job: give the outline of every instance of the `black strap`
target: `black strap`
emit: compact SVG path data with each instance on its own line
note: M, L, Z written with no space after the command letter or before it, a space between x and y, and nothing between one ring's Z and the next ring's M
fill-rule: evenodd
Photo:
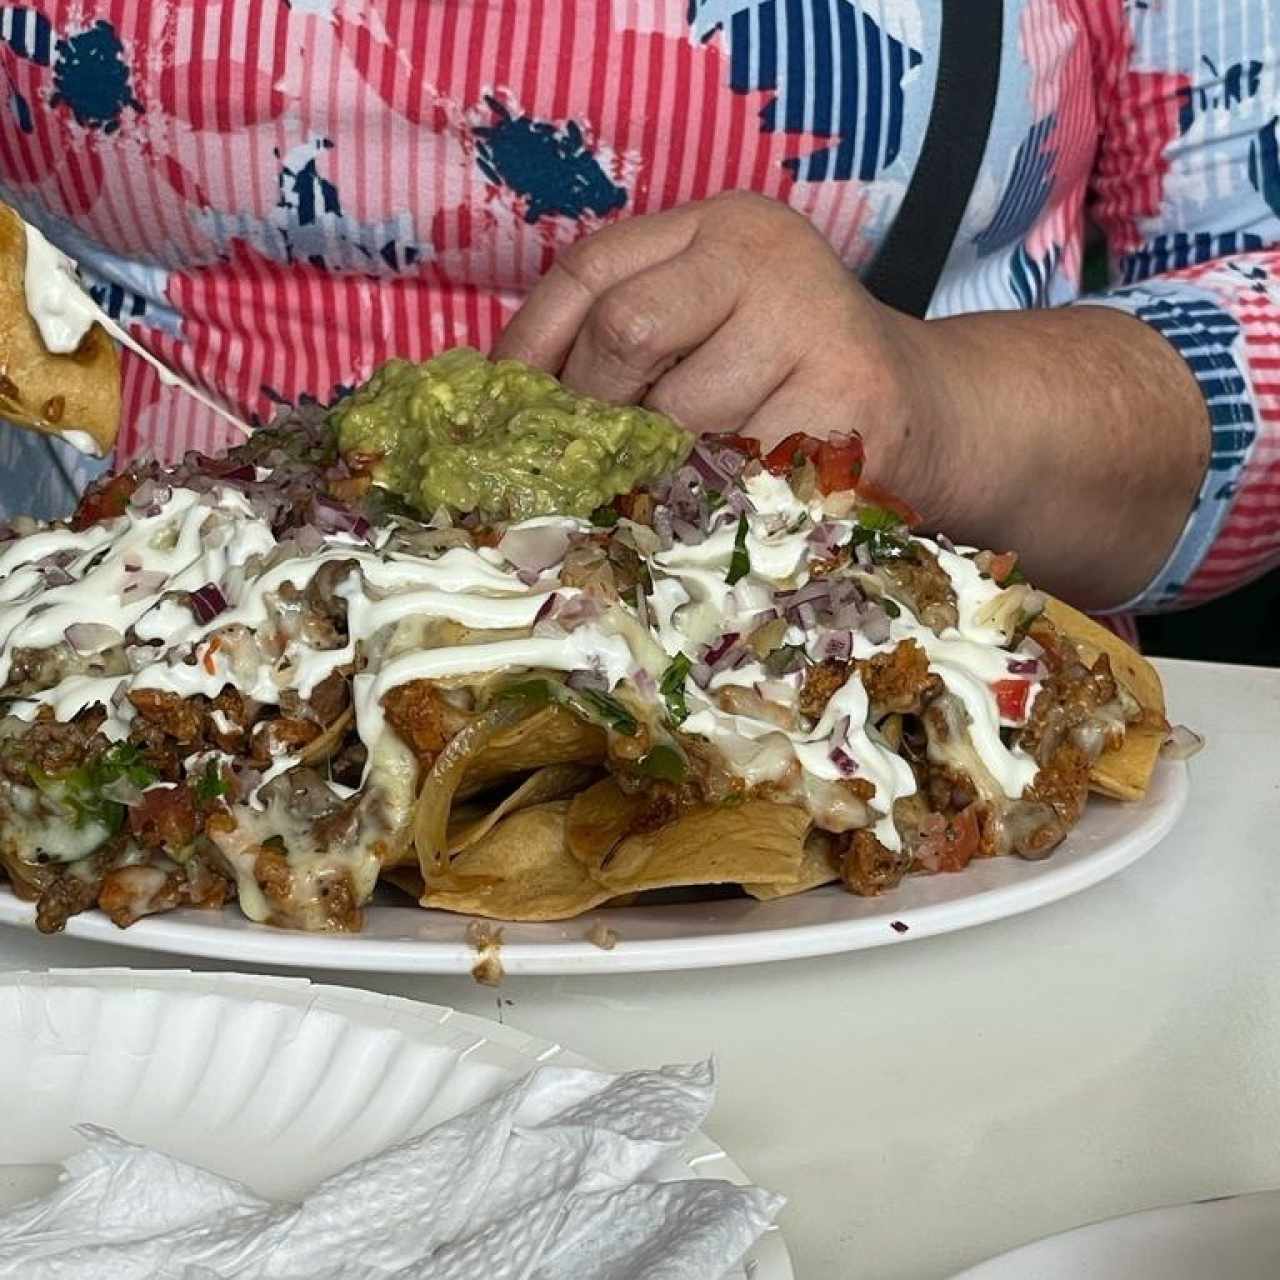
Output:
M925 316L972 192L990 133L1000 73L1003 20L1003 0L942 0L941 36L935 96L920 158L901 206L883 243L862 281L879 301L914 316Z

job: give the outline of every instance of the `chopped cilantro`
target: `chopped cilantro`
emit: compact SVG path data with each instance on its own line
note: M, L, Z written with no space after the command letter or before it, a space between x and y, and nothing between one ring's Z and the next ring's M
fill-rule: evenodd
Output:
M692 664L687 655L679 652L662 674L659 687L666 703L670 718L677 725L681 724L689 715L685 694L685 683Z
M1016 563L1003 580L1001 585L1006 586L1018 584L1026 584L1028 580L1020 565Z
M532 678L507 685L501 690L499 697L519 700L529 707L538 708L555 703L562 704L584 719L604 724L625 736L634 736L638 731L638 723L630 711L617 699L609 694L593 690L573 690L554 681L543 678Z
M726 498L720 491L713 489L706 489L706 495L709 512L714 512L726 504Z
M624 736L635 736L638 731L638 725L636 719L624 705L611 695L593 690L585 690L577 693L576 697L593 712L595 717Z
M751 572L751 563L746 544L748 529L748 519L744 514L739 517L732 555L726 576L726 582L732 586Z
M901 612L899 605L893 600L887 597L883 597L880 602L887 615L892 619L900 617Z
M122 778L139 788L144 788L156 780L156 774L142 759L139 749L130 743L120 741L106 751L63 774L50 775L34 764L27 764L28 774L41 791L60 804L79 828L95 823L105 827L112 835L121 829L126 815L126 806L103 795L104 789Z
M857 522L862 529L875 532L894 532L903 529L904 523L901 517L889 509L873 505L859 507L857 514Z
M227 793L227 786L216 760L209 760L203 772L194 787L194 793L197 800L202 805L209 804Z
M602 528L609 528L616 525L620 517L618 512L612 505L603 505L595 509L590 516L590 521L594 526Z

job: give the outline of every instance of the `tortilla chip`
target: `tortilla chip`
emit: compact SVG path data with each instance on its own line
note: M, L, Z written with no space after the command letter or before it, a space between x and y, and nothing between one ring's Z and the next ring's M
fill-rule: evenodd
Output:
M615 891L596 882L584 866L568 852L565 842L565 822L570 801L564 799L519 810L508 816L455 858L444 876L432 879L419 901L425 907L510 921L548 921L574 917L614 896Z
M0 376L0 417L16 425L54 435L73 429L87 433L103 455L112 449L119 429L121 411L120 356L114 343L103 328L94 324L75 353L57 355L48 351L26 306L25 289L26 238L21 218L9 207L0 203Z
M748 801L741 804L694 809L655 831L638 833L624 839L593 874L613 893L679 886L732 883L787 884L798 877L811 818L805 810L764 801Z
M572 764L555 764L536 770L498 803L491 806L477 804L458 806L451 812L448 837L450 853L456 855L483 838L504 817L519 810L575 794L594 778L596 772L590 765Z
M815 830L806 839L799 869L794 879L785 883L743 883L742 888L751 896L761 900L768 900L795 895L838 880L839 874L831 849L831 840L827 833Z
M604 759L606 739L603 729L586 722L561 706L547 706L494 737L471 761L457 795L472 795L500 779L550 765L575 763L598 764Z
M570 804L565 838L569 849L587 868L598 869L610 853L633 827L645 803L642 796L623 792L613 777L606 777L575 796Z
M1162 745L1168 732L1163 687L1154 666L1116 634L1093 619L1052 597L1048 597L1044 615L1054 626L1076 644L1086 662L1091 663L1102 653L1107 653L1115 677L1133 696L1144 712L1142 719L1128 726L1121 747L1104 751L1091 770L1090 779L1093 790L1118 799L1137 800L1145 795Z

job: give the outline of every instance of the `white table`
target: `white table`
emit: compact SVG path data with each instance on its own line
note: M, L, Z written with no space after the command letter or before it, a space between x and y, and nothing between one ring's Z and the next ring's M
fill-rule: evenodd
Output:
M1047 1233L1145 1207L1280 1185L1280 672L1163 662L1172 715L1208 734L1209 746L1195 761L1189 810L1170 840L1119 877L1057 905L966 932L839 957L688 974L508 980L498 994L463 979L327 974L313 977L452 1005L518 1025L618 1068L716 1053L721 1067L721 1096L710 1131L758 1181L790 1197L783 1224L801 1280L935 1278ZM109 965L175 966L163 956L0 929L0 968Z

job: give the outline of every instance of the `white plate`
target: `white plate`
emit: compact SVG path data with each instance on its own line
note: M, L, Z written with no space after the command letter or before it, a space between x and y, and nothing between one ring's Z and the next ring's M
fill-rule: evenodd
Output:
M1106 1221L1046 1239L1005 1254L957 1276L955 1280L1149 1280L1275 1280L1280 1274L1280 1190L1153 1210Z
M55 1165L81 1146L70 1125L83 1121L105 1125L126 1137L245 1183L264 1197L296 1199L332 1173L459 1113L513 1083L540 1063L591 1066L580 1056L498 1024L438 1006L294 979L119 970L66 970L43 974L0 974L0 1096L9 1101L0 1130L0 1207L45 1192L54 1184ZM745 1184L749 1181L722 1150L698 1134L683 1155L658 1166L660 1179L707 1177ZM795 1280L781 1233L772 1228L760 1241L741 1275L757 1280Z
M1188 785L1185 764L1161 760L1146 798L1131 805L1093 797L1082 820L1051 858L1033 863L1010 857L976 862L962 873L910 878L895 890L872 900L851 895L836 885L770 903L736 898L695 904L596 911L567 923L505 925L500 959L511 974L563 974L694 969L845 952L947 932L1003 918L1061 899L1114 875L1155 846L1173 826L1184 807ZM400 896L370 907L362 934L334 936L291 932L254 925L232 907L217 914L191 909L148 918L122 932L96 911L72 918L66 932L82 939L249 964L408 973L469 973L477 958L465 939L467 918L419 909ZM31 927L35 910L0 885L0 923ZM598 919L618 934L617 947L605 952L585 939L588 930ZM56 959L56 939L49 939L50 959Z

